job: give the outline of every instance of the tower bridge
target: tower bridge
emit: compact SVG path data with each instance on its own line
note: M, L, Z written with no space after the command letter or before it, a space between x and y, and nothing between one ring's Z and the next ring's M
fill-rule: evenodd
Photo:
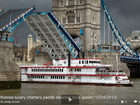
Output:
M51 58L52 59L56 59L67 58L67 55L70 50L71 53L73 58L78 58L79 56L79 52L90 52L90 54L92 50L94 55L94 51L98 52L99 48L100 43L101 45L100 32L101 28L100 27L100 18L101 6L103 7L104 13L104 18L107 22L108 26L110 26L110 30L113 34L112 35L116 40L122 48L119 53L124 55L120 57L121 61L126 63L131 70L133 66L135 63L135 65L140 63L140 58L134 49L131 48L131 47L121 34L116 26L106 5L104 1L105 0L93 0L91 3L91 0L64 0L66 1L60 0L53 0L53 12L31 13L34 11L35 7L33 7L25 9L16 9L6 10L0 9L0 26L1 36L2 36L1 40L5 40L7 38L2 35L3 31L7 31L12 32L18 25L24 21L26 21L26 22L30 28L38 37L41 41L48 54ZM81 45L75 42L74 38L79 38ZM104 32L105 31L108 29L104 28ZM104 33L104 40L105 38L105 32ZM127 57L125 54L123 53L127 53ZM104 21L104 26L106 26L105 23ZM137 68L139 68L138 65Z

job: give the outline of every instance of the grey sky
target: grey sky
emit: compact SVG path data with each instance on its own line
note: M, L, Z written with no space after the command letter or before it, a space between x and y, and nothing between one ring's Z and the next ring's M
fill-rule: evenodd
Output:
M139 24L140 18L140 11L139 13L140 7L140 0L106 0L107 5L110 11L114 21L120 31L123 35L127 36L131 34L132 30L140 30L140 22Z
M28 8L34 5L36 6L37 10L42 10L40 11L45 10L51 9L51 0L0 0L0 7L3 8Z
M130 35L132 32L132 30L140 30L140 11L139 13L140 7L140 0L105 0L108 7L110 11L114 21L117 26L119 30L122 34L124 36L130 36ZM38 11L50 10L51 8L52 0L0 0L0 7L5 8L27 8L33 6L31 5L35 5ZM23 22L13 33L14 34L18 37L18 41L23 44L27 37L24 36L26 36L30 33L27 26ZM103 18L101 18L101 25L103 22ZM101 27L102 29L104 28L102 27ZM24 38L25 40L22 39Z

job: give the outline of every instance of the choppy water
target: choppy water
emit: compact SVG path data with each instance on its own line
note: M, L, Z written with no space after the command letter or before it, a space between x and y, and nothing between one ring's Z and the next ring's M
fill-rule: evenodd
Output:
M57 97L55 96L68 95L79 95L80 97L79 105L140 105L140 79L132 79L131 81L135 82L134 87L118 87L112 86L114 87L104 86L85 85L79 85L61 84L48 84L26 83L22 83L22 85L21 89L2 90L0 90L0 96L12 96L14 97L14 99L10 99L4 100L6 99L0 99L0 105L61 105L61 100L59 99L52 99ZM15 97L14 96L23 96L22 98L24 97L25 99L15 99ZM35 97L39 99L32 99L31 100L30 96L37 96ZM7 102L8 103L9 101L9 104L3 104ZM44 99L42 98L48 98L46 99L42 100ZM30 98L30 99L26 99L28 98ZM90 99L85 99L88 98ZM135 100L135 104L134 102Z

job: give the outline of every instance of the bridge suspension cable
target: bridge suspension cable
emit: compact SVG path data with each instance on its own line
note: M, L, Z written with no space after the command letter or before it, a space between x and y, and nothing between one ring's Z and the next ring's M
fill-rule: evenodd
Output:
M104 14L104 42L103 42L105 45L105 38L106 40L105 36L106 32L106 28L105 15L105 11Z
M110 43L110 31L109 22L108 24L108 28L107 26L108 30L108 46Z

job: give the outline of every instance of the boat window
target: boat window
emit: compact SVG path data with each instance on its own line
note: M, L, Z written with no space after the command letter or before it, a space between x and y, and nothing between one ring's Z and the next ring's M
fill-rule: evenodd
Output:
M93 63L94 63L94 61L90 61Z
M84 61L82 61L82 64L84 64Z
M85 61L86 64L88 64L88 61Z
M79 64L81 64L81 61L79 61Z
M98 61L99 64L102 62Z

